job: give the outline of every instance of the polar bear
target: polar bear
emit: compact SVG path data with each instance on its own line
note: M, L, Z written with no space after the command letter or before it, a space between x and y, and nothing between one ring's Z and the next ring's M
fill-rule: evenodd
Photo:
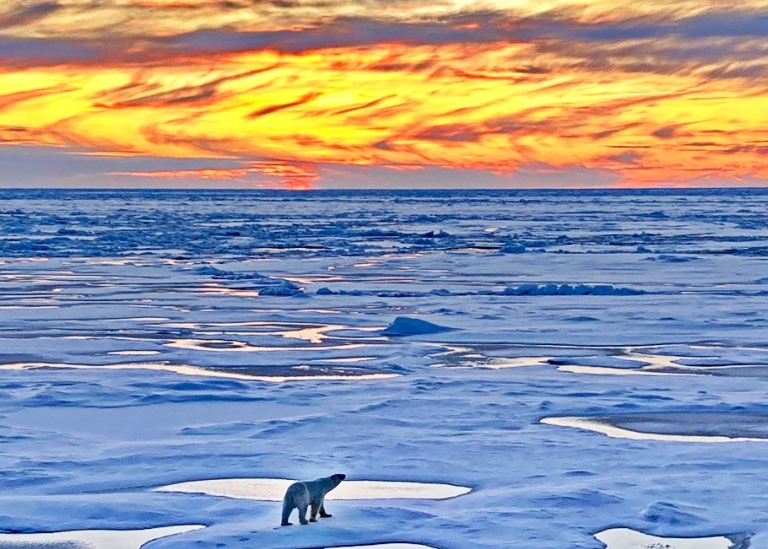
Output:
M307 524L306 514L307 508L311 506L310 522L315 522L319 510L320 517L332 517L324 509L324 496L336 487L346 478L346 474L335 474L328 477L324 477L309 481L302 481L296 482L289 486L284 497L281 526L291 525L288 519L294 508L298 509L300 524Z

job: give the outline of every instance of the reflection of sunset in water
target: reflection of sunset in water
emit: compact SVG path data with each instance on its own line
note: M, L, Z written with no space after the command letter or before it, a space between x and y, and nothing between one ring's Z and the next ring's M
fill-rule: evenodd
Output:
M231 379L245 381L256 381L276 383L305 380L310 381L357 381L385 379L396 377L400 374L382 373L363 373L329 374L316 371L309 371L300 365L293 370L306 372L302 375L261 375L249 373L241 373L234 368L227 370L158 362L141 362L139 363L131 363L100 365L89 365L42 363L20 363L0 364L0 370L72 369L77 370L99 370L103 371L116 370L145 370L174 373L179 375ZM292 368L284 368L285 372Z
M466 487L447 484L391 481L345 480L325 497L330 500L365 500L388 499L448 499L469 493L471 489ZM172 492L201 493L210 495L267 501L282 501L286 490L295 480L263 478L236 478L193 481L159 487L155 491Z
M543 424L575 428L597 432L612 438L653 441L695 443L756 442L768 442L768 417L731 414L703 413L661 413L598 417L547 417L540 420ZM749 431L761 436L741 436ZM706 430L713 434L699 434ZM669 432L653 432L665 430ZM716 434L729 432L732 434Z

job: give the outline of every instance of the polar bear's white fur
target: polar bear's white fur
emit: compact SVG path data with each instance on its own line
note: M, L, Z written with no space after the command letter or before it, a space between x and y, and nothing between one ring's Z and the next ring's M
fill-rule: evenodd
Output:
M296 482L289 486L284 497L281 526L292 524L287 520L295 507L298 511L300 524L308 524L306 516L307 510L311 505L310 521L315 523L318 512L323 518L332 516L324 510L324 496L336 487L346 478L346 474L335 474L329 477L324 477L309 481L302 481Z

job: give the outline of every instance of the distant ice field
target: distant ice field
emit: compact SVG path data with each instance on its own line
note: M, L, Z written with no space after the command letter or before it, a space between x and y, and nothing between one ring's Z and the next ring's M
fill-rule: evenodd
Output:
M539 549L633 549L658 544L672 548L768 549L764 496L768 473L768 191L755 189L639 191L449 191L328 192L1 190L0 195L0 547L38 547L215 548L422 547L472 549L535 545ZM311 479L343 471L356 498L328 498L333 517L310 525L279 528L283 484L259 486L258 498L236 479ZM457 497L375 497L377 486L466 487ZM207 488L156 492L171 484Z

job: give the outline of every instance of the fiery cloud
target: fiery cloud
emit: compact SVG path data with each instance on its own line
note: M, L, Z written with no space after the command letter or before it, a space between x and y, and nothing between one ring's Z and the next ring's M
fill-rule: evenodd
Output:
M156 179L168 179L193 180L197 179L217 181L235 181L249 183L258 188L268 188L281 187L293 190L304 190L311 189L313 184L320 176L311 169L300 165L279 163L280 162L255 162L244 168L205 168L190 170L167 170L124 172L113 172L107 175L114 175Z
M502 175L539 165L564 174L581 169L614 174L626 185L677 185L713 177L736 183L768 178L768 110L763 106L768 89L768 1L683 0L646 2L497 0L483 3L483 12L467 1L292 1L68 0L45 2L11 0L0 7L0 146L30 144L106 154L176 158L231 159L234 169L133 171L135 178L233 180L300 188L323 184L322 165L416 170L439 169L484 171Z

